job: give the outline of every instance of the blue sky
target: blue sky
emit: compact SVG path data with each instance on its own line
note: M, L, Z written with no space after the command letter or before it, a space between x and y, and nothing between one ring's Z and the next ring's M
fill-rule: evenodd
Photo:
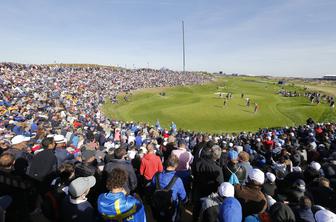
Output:
M65 63L86 63L109 64L131 67L149 67L158 68L165 67L177 70L182 70L182 50L181 21L185 20L186 60L186 70L219 71L259 75L267 74L274 75L314 77L326 74L336 74L336 0L163 0L0 0L0 61L10 61L24 63L51 63L55 61Z

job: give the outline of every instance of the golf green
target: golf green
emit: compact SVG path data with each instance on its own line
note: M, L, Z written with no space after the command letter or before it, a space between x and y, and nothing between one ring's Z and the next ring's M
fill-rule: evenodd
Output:
M180 128L187 130L216 133L247 131L254 131L266 127L277 127L292 126L305 123L306 119L310 117L318 122L327 121L336 121L336 111L330 107L325 101L320 104L311 104L308 98L302 97L284 97L278 94L279 90L283 87L288 90L303 92L304 89L289 83L283 86L278 85L276 80L258 77L223 77L214 82L208 84L168 88L159 88L138 90L133 93L128 102L124 101L123 96L119 95L119 104L112 104L108 102L103 106L103 112L109 117L117 120L147 122L154 125L158 119L163 127L168 128L172 121ZM232 92L232 99L228 99L224 107L224 98L228 92ZM260 109L254 113L254 105L256 102ZM249 107L246 106L246 99L249 98L251 102ZM160 95L160 92L165 92L165 96ZM224 93L221 99L219 93ZM244 98L240 98L242 93L244 93Z

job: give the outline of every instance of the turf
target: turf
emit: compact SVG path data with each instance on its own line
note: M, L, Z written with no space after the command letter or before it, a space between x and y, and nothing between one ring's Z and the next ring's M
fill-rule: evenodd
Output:
M216 133L247 131L254 131L260 128L271 127L275 127L292 126L305 123L306 119L310 117L319 122L326 121L336 121L336 111L332 109L326 103L318 104L311 104L307 98L301 97L284 97L277 94L281 87L275 81L264 78L250 77L227 77L220 78L215 82L203 85L157 89L146 89L134 92L129 102L125 102L122 98L119 98L120 103L116 104L106 103L103 108L103 112L112 119L128 121L134 121L147 122L154 125L157 119L158 119L163 127L169 127L172 120L176 123L177 127L187 130ZM218 92L233 92L233 98L227 102L226 108L223 105L223 99L219 97ZM292 90L303 91L302 87L295 86L292 84L288 84L283 87ZM260 108L258 112L254 114L254 102L258 103ZM247 97L251 99L251 106L247 108L245 104ZM166 96L159 96L160 91L165 91ZM244 99L241 98L241 93L245 94Z

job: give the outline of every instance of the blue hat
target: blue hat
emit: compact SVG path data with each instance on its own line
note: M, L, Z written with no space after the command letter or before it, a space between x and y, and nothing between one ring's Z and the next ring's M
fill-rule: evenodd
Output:
M220 211L219 216L220 222L241 222L242 220L242 209L241 205L237 199L233 197L227 197L223 202L220 207Z
M228 159L230 160L234 160L238 159L238 152L237 152L234 150L230 150L228 153Z

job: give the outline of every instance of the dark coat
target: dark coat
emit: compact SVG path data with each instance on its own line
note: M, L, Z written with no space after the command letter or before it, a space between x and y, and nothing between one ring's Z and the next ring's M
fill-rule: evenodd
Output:
M219 185L223 182L224 182L223 173L221 168L218 163L217 163L211 159L208 159L202 158L195 164L194 179L194 190L195 195L199 195L199 197L205 197L209 195L214 192L217 192L217 189Z
M262 191L264 194L274 197L274 196L276 192L277 187L275 183L271 183L267 182L263 184Z
M218 222L219 220L219 208L222 203L223 203L224 199L225 198L220 196L216 193L214 193L205 198L203 198L201 199L202 203L202 210L200 218L200 221L205 222Z
M57 166L57 159L53 151L54 150L47 150L49 149L42 151L34 156L27 171L27 174L31 177L39 181L43 181L45 178L51 174L56 172Z
M248 184L244 186L240 185L235 185L235 196L239 201L242 207L243 211L243 218L246 218L245 217L253 214L257 214L261 213L265 211L267 207L267 201L265 196L261 191L261 186L257 186L252 184Z
M309 190L313 198L313 200L314 204L324 206L322 207L328 208L332 211L335 211L336 209L336 194L332 189L325 187L317 186L319 187L311 187Z
M128 182L125 186L126 191L128 192L133 191L136 189L137 185L137 178L134 170L133 167L129 161L116 159L112 159L110 162L105 165L104 170L104 174L109 173L113 170L113 169L118 168L122 169L126 171L128 175ZM104 177L106 180L106 175Z
M272 220L272 222L284 222L282 221L290 222L294 222L296 221L295 216L293 212L290 207L283 203L279 202L276 202L270 209L270 213Z
M296 218L296 222L315 222L314 215L311 209L312 208L298 208L296 209L292 209L294 213Z

